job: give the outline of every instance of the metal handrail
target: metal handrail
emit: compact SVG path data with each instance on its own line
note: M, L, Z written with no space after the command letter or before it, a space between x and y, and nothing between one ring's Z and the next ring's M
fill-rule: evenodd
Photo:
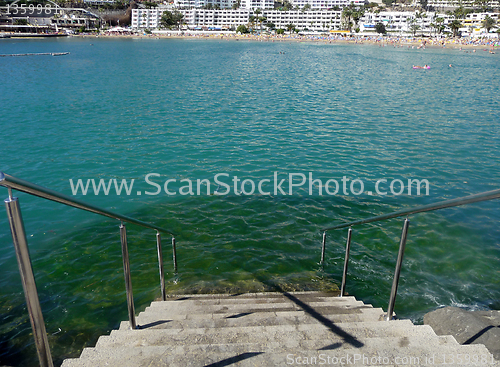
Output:
M400 242L397 261L391 291L386 319L388 321L392 319L393 315L398 285L406 243L409 225L410 222L408 216L414 214L425 212L434 211L479 202L492 200L500 198L500 189L499 189L463 197L439 202L408 209L397 211L387 214L376 216L361 220L353 221L323 229L322 246L321 258L320 263L324 265L326 246L326 235L328 231L349 227L347 238L343 273L340 294L341 297L345 295L346 280L353 226L381 221L406 216L403 226Z
M35 282L19 201L12 193L13 189L66 205L115 219L120 220L120 234L125 282L129 319L131 330L136 328L135 314L127 240L125 222L156 230L156 237L162 298L166 301L166 295L160 232L172 235L172 244L174 272L177 273L177 263L175 238L173 233L163 228L106 210L32 183L0 172L0 186L8 188L8 198L4 200L6 208L23 287L37 352L41 367L53 367L53 363L42 313Z
M349 227L357 225L375 222L414 214L418 213L438 210L451 207L460 206L472 203L491 200L500 198L500 189L490 191L459 198L443 201L437 203L420 206L415 208L402 210L382 215L371 217L363 220L359 220L346 223L320 230L322 232Z
M63 204L69 206L88 211L97 214L129 223L137 225L175 236L173 232L163 228L129 217L86 203L82 201L35 184L9 175L2 172L0 172L0 186L14 189L36 196Z

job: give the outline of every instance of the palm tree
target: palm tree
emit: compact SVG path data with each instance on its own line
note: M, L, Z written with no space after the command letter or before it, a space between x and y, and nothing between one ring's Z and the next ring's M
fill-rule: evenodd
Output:
M355 27L359 26L358 25L359 20L364 16L364 10L363 8L359 8L355 10L352 15L352 19L353 19Z
M253 33L255 27L256 17L252 15L253 16L249 16L248 23L248 27L250 31L251 32Z
M352 3L342 9L344 10L342 12L342 17L343 21L342 22L346 28L350 31L351 31L353 25L357 26L359 21L363 16L365 11L363 7L358 8Z
M436 29L439 35L440 34L444 31L445 28L444 23L444 18L442 17L437 17L436 19L435 17Z
M342 22L346 28L350 31L351 31L352 27L352 23L353 7L351 3L349 6L344 7L343 11L342 12Z
M453 10L452 14L455 19L462 19L465 17L466 11L464 7L460 6L459 7Z
M481 8L482 12L486 12L489 7L489 4L490 0L474 0L473 4Z
M461 22L458 20L456 19L449 23L449 26L453 33L453 36L456 37L458 33L458 31L462 26Z
M418 21L419 25L417 29L422 29L422 26L423 20L426 16L426 13L417 11L415 14L415 20Z
M257 17L257 21L259 24L260 32L262 32L262 26L263 22L264 22L268 19L265 17Z
M175 26L177 26L180 31L181 27L181 26L184 22L184 15L180 12L178 10L174 10L173 12L168 11L164 11L160 20L160 25L162 28L166 28L170 29L174 27Z
M275 30L275 24L271 22L267 22L264 24L268 29L270 31Z
M417 30L421 29L419 28L421 27L417 24L417 20L416 19L413 19L409 20L409 28L412 32L414 37L416 34Z
M483 29L484 27L486 31L488 34L490 30L496 26L496 21L492 18L487 15L483 21L482 22Z
M292 30L295 30L295 25L291 23L290 23L286 25L286 28L289 32L291 35Z

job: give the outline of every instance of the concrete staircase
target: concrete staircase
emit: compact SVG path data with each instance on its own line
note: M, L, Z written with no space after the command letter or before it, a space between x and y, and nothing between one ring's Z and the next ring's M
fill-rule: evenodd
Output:
M112 331L110 335L100 337L95 348L85 348L79 359L66 359L61 367L90 367L111 366L124 367L189 366L299 366L303 365L396 366L500 366L483 345L459 345L452 336L437 336L429 325L414 326L410 320L382 321L384 312L351 297L336 297L329 294L314 292L293 292L226 295L190 295L174 297L165 302L155 302L137 317L138 330L130 330L128 322L122 322L119 330Z

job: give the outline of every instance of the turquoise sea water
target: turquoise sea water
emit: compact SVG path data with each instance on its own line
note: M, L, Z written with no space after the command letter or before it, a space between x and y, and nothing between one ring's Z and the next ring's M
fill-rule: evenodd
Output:
M66 56L0 57L1 105L0 171L72 195L69 179L136 179L132 195L76 195L87 202L171 229L177 234L179 273L173 275L167 236L163 238L168 292L254 291L275 289L333 289L340 283L346 230L328 233L326 266L320 267L321 228L390 211L499 188L499 57L480 50L471 54L452 49L417 49L308 43L270 43L205 40L120 40L98 39L0 40L0 54L35 52L71 52ZM127 318L118 222L16 192L20 199L39 293L55 362L75 355ZM395 312L420 323L424 313L446 304L471 308L500 309L500 201L412 216ZM144 181L148 172L161 175L151 179L161 184L170 179L204 179L212 180L220 172L243 179L272 179L275 171L282 180L288 173L312 174L315 179L363 179L367 190L373 191L377 179L426 179L431 183L429 196L361 195L309 195L306 185L293 191L293 195L210 195L192 196L144 195L157 189ZM397 219L354 228L347 292L386 310L402 223ZM36 365L37 361L6 215L0 209L0 364L16 366ZM136 312L160 295L154 232L131 225L127 226ZM430 70L412 70L411 65L432 65Z

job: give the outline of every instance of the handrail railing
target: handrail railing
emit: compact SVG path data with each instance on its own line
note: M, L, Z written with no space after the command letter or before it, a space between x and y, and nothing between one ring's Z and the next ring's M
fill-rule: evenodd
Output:
M171 231L133 218L118 214L108 210L100 208L96 206L57 192L15 177L9 175L2 172L0 172L0 186L14 189L46 199L91 212L104 216L158 231L175 236Z
M500 198L500 189L490 191L459 198L443 201L437 203L420 206L415 208L402 210L382 215L371 217L363 220L359 220L346 223L320 230L323 232L352 226L380 221L429 211L433 211L451 207L460 206L472 203L491 200Z
M326 247L326 235L328 231L349 227L347 238L343 273L340 296L344 296L345 292L347 272L352 233L352 227L358 225L382 221L394 218L406 216L403 226L398 255L393 281L386 320L391 320L393 315L398 285L406 243L409 224L408 216L414 214L438 210L479 202L492 200L500 198L500 189L490 191L464 197L439 202L408 209L397 211L387 214L376 216L361 220L354 221L322 229L323 234L321 258L320 264L324 264Z
M157 226L109 211L57 192L7 174L0 172L0 186L8 188L8 197L5 201L9 222L22 282L34 338L41 367L53 367L53 363L35 282L19 201L12 193L13 189L56 202L118 220L120 221L120 233L125 281L130 327L136 329L135 314L126 231L124 222L138 225L156 231L157 247L159 266L162 299L166 301L166 296L160 232L172 235L172 243L174 272L177 272L177 264L175 238L172 232Z

